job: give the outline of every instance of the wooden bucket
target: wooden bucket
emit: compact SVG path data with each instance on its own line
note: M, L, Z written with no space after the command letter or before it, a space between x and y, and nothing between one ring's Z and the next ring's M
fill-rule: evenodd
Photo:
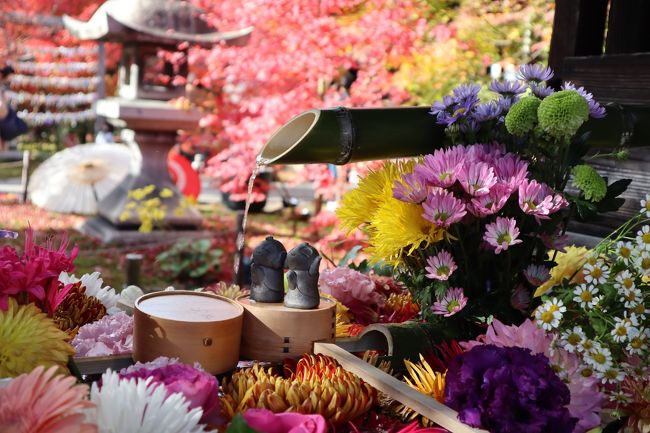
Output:
M306 353L313 353L313 346L315 342L330 342L335 340L336 314L336 303L323 297L317 309L307 310L288 308L281 303L263 303L252 301L247 295L237 299L244 309L241 353L244 358L254 360L273 362L280 362L287 358L297 358Z
M160 356L179 358L182 362L190 364L197 362L207 371L213 374L220 374L235 368L239 360L243 313L243 308L235 301L209 293L189 291L166 291L147 294L137 299L134 306L134 324L133 357L135 361L148 362Z

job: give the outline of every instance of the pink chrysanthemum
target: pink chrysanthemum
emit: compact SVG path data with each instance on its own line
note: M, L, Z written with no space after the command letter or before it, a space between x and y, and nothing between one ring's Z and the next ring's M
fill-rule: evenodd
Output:
M85 385L75 385L75 378L71 376L55 376L58 367L52 367L46 370L41 365L28 374L21 375L12 380L7 387L0 389L0 431L4 432L21 433L97 433L97 427L91 424L86 424L84 410L95 405L85 398L89 388Z
M472 199L467 205L468 211L473 215L481 218L490 215L492 215L500 211L506 205L511 193L511 189L507 186L503 184L497 184L492 187L489 193Z
M431 308L432 312L435 314L443 315L445 317L449 317L461 311L466 306L468 299L464 294L463 288L452 288L454 287L448 289L446 293L442 299L438 299Z
M530 284L536 287L541 285L545 282L550 278L550 273L548 268L542 265L530 264L524 271L524 275Z
M517 228L515 219L502 217L497 217L496 222L486 225L486 231L483 238L487 243L495 248L495 254L499 254L501 252L506 250L511 246L523 242L518 238L519 234L519 229Z
M509 187L510 191L516 190L521 183L528 177L528 163L520 159L515 155L508 153L502 157L495 159L494 164L495 172L499 180L499 183L503 184Z
M488 194L490 190L497 182L497 178L492 167L488 163L480 162L478 163L470 164L466 164L460 172L458 176L458 179L464 190L471 196L475 197Z
M450 253L444 250L442 250L435 256L428 257L425 269L428 273L425 275L429 278L439 280L447 280L457 268L457 266Z
M525 180L519 185L519 207L527 214L533 215L538 222L542 219L549 219L549 215L554 213L567 206L568 202L564 199L562 195L556 193L546 185L533 180Z
M426 155L422 163L417 165L414 172L430 185L438 187L447 188L453 185L456 181L462 166L463 158L463 153L455 148L445 150L439 149L432 154Z
M426 219L441 227L448 227L452 224L461 220L467 213L465 206L461 200L454 197L452 193L444 190L438 190L428 196L426 201L423 204L424 211L423 216Z
M415 172L402 175L401 179L394 181L393 196L397 199L406 202L420 204L426 199L428 190L426 183L422 176Z

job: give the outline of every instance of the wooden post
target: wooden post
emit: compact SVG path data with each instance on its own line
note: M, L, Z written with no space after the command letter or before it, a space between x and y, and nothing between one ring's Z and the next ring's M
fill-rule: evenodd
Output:
M29 178L30 158L30 151L26 149L23 153L23 157L21 177L21 203L26 203L27 199Z
M105 82L106 66L105 49L104 42L98 42L97 60L98 64L97 71L98 82L96 91L97 95L97 101L106 97L106 89ZM95 120L94 130L95 128L95 137L99 132L103 122L101 118L97 117Z
M143 255L136 253L130 253L126 255L126 286L133 285L140 287L140 271L143 260Z

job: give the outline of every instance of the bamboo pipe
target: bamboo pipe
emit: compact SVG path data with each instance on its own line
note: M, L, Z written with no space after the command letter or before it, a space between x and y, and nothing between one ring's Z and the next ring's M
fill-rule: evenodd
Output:
M444 128L436 124L435 119L429 112L430 107L362 108L337 107L328 109L315 109L304 112L293 118L273 134L258 156L258 164L293 164L326 163L342 165L352 162L416 156L430 153L444 144ZM597 147L614 147L624 144L632 146L650 145L650 107L611 105L607 107L607 116L603 119L590 119L580 130L592 132L588 144Z

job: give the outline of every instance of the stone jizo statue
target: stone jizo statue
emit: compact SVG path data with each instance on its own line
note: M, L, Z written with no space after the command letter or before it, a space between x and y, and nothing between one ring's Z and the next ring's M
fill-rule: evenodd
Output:
M320 302L320 297L318 289L319 269L321 258L319 254L315 248L304 242L291 250L287 255L286 261L288 285L288 291L284 299L284 305L289 308L306 309L312 309L317 308Z
M282 243L276 240L272 236L268 236L262 243L255 248L252 255L251 272L251 290L250 299L260 302L267 303L278 303L283 302L284 296L284 266L287 255L286 250Z

